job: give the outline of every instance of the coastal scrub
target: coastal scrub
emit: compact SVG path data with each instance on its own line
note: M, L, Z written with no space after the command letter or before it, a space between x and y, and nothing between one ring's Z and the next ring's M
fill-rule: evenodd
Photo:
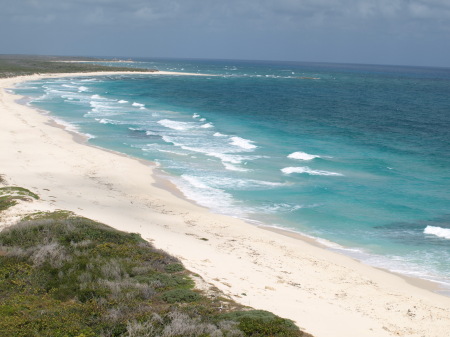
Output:
M19 223L0 232L0 291L2 298L0 305L0 331L7 336L163 336L306 336L290 321L266 312L249 309L222 297L209 297L194 288L195 284L190 274L177 259L154 247L137 234L121 232L105 225L63 210L50 213L37 213L27 217ZM223 306L231 309L225 314L222 310Z

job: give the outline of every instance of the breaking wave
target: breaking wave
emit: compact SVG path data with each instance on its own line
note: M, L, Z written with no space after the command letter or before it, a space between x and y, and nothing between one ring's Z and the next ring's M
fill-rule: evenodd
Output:
M287 167L280 170L285 174L299 173L301 174L303 173L311 175L333 176L343 176L343 174L338 173L334 172L319 170L314 170L310 168L305 166L306 167Z
M445 228L434 226L428 226L424 229L423 233L426 234L434 235L438 237L446 239L450 239L450 230L449 228Z

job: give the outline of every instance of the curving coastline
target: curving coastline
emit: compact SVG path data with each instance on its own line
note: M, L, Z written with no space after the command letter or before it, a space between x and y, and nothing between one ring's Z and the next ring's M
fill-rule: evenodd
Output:
M315 246L301 240L261 229L233 218L212 214L208 211L176 196L158 183L152 168L147 163L75 142L66 131L49 125L49 118L28 107L14 103L19 97L4 91L21 81L60 76L109 75L118 72L98 73L39 75L2 79L0 83L0 108L2 113L1 140L5 150L1 153L2 171L12 183L20 184L38 193L47 207L66 209L126 231L141 233L144 238L152 238L155 245L179 257L191 271L201 274L208 281L234 297L237 301L258 308L267 309L296 321L298 325L316 336L444 336L450 325L450 299L411 285L398 276L366 266L349 258Z

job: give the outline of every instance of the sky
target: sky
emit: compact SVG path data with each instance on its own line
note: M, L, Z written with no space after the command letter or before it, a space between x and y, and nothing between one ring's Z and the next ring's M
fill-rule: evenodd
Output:
M0 54L26 54L90 56L148 57L271 60L431 66L450 67L450 0L0 0Z

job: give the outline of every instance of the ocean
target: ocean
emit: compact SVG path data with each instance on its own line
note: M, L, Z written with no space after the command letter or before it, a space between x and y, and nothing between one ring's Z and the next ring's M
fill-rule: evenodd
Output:
M281 228L315 238L330 249L347 254L368 264L404 274L438 282L450 293L450 69L414 67L288 62L213 60L136 59L124 64L133 67L203 74L207 76L123 75L51 79L23 83L15 89L16 93L26 96L29 105L47 112L69 130L86 135L91 144L155 162L187 198L216 212L244 219L255 224Z

